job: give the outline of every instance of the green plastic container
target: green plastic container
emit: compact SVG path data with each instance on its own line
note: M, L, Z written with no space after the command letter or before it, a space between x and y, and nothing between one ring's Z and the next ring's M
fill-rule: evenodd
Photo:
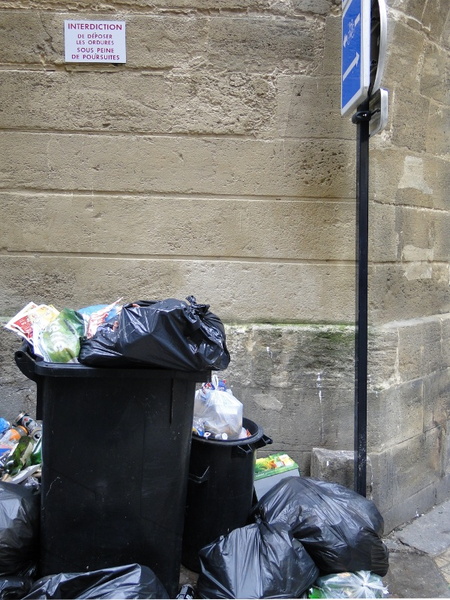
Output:
M268 456L257 459L255 463L255 483L254 481L255 492L258 500L277 483L282 479L286 477L296 476L300 475L299 467L297 463L290 458L286 453L279 452Z

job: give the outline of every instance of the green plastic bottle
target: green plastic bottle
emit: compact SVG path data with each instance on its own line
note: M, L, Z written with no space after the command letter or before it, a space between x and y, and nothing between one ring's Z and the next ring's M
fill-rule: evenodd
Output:
M308 597L310 600L317 599L322 599L326 597L321 589L315 586L312 586L308 591Z
M12 476L17 474L25 467L32 453L35 444L33 439L28 436L22 436L6 463L6 471Z
M43 437L39 438L35 444L29 459L29 463L30 465L34 465L41 464L42 462L42 438Z

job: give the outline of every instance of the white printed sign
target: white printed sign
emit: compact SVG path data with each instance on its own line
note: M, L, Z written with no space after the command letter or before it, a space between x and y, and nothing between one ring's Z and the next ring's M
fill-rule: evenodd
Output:
M125 22L121 21L91 21L67 20L64 22L65 54L65 62L90 63L126 63L126 49Z

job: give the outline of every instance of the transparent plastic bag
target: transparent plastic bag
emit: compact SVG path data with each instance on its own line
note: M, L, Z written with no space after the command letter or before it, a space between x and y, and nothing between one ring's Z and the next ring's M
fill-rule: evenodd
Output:
M34 347L35 354L42 356L45 361L59 363L78 362L78 356L80 349L80 343L85 331L84 321L81 315L73 310L65 308L47 325L39 332Z
M241 402L235 398L230 389L214 375L211 382L205 384L195 393L193 428L198 435L204 436L205 432L215 436L220 435L227 437L223 439L237 439L242 436L243 416L243 406Z
M388 590L384 585L381 577L369 571L359 571L357 572L345 572L319 577L316 581L314 586L310 592L309 598L383 598L387 596Z

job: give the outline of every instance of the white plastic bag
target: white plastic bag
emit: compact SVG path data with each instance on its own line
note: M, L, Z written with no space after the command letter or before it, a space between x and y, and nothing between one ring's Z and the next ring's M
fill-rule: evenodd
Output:
M315 594L311 594L309 598L383 598L387 596L388 590L384 585L381 577L368 571L351 572L338 573L320 577L315 582L314 587L318 589Z
M243 413L243 406L241 402L235 398L230 389L226 387L225 382L219 381L216 375L213 375L211 383L206 383L195 393L193 428L195 433L201 436L206 436L219 437L222 439L239 439L242 435Z

